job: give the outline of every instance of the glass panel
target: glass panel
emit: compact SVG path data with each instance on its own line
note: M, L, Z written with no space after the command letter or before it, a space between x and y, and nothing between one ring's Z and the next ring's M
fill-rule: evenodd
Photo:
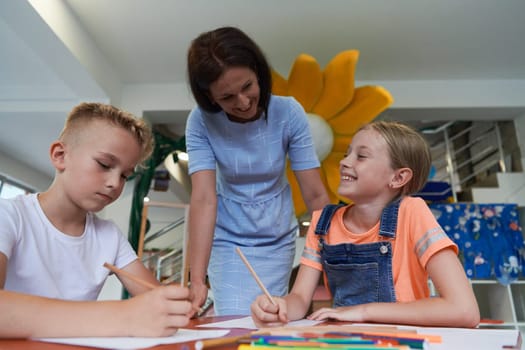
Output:
M26 194L27 192L26 190L19 187L15 185L5 182L4 182L2 187L1 190L0 197L3 198L12 198L18 195L22 194Z

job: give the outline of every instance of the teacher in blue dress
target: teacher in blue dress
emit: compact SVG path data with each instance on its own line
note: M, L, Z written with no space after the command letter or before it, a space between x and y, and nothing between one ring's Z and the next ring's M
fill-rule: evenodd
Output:
M319 165L304 109L294 98L271 95L271 69L263 53L256 43L238 28L222 27L202 34L192 41L188 53L188 78L192 93L198 105L190 112L186 127L186 142L192 186L189 226L190 246L190 287L193 304L200 307L207 298L206 273L210 281L216 315L250 315L250 305L261 292L259 287L236 252L235 247L240 248L270 293L279 296L286 295L293 263L298 226L285 169L287 158L299 183L304 201L310 211L323 208L330 201L320 177Z

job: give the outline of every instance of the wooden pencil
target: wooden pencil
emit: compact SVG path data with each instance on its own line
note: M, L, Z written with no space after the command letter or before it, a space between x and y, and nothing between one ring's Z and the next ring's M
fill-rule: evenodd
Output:
M218 346L236 344L241 341L245 339L250 339L250 334L251 333L247 334L236 336L225 337L209 339L201 340L197 341L194 346L195 350L201 350L207 348Z
M145 287L151 289L158 287L158 286L144 280L115 266L106 262L102 265L105 267L116 274L121 274L119 275L124 276ZM198 313L202 313L203 312L202 308L196 307L192 305L192 310L193 310Z
M114 273L128 278L141 285L147 288L152 289L157 287L157 286L138 277L121 269L120 269L113 265L106 262L103 266L105 267Z
M239 255L246 266L263 292L269 299L273 305L277 306L276 302L271 295L262 282L259 278L254 270L242 252L239 247L238 248L237 246L236 251Z

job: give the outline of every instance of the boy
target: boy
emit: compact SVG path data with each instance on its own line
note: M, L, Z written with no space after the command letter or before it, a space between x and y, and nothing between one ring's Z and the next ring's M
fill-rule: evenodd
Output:
M138 164L148 158L153 148L151 131L144 121L112 106L96 103L82 103L71 110L60 137L50 145L50 159L56 170L54 181L45 192L0 201L0 337L136 336L165 336L174 333L178 327L186 325L191 308L187 289L175 286L162 286L138 259L130 245L114 223L99 218L94 214L119 198L127 179ZM106 261L158 287L150 291L143 286L124 276L118 276L130 294L139 296L127 300L95 302L109 272L103 265Z

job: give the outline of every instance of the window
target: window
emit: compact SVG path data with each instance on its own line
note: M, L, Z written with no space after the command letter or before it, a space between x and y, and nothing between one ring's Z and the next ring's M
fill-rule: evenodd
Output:
M23 185L11 180L4 177L0 175L0 198L12 198L21 194L26 194L34 192L33 190Z

